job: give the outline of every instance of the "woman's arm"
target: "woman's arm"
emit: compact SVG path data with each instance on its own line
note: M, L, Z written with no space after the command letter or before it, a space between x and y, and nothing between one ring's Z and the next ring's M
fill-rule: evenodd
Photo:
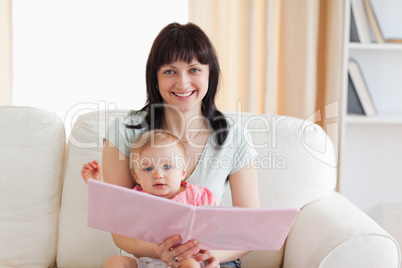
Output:
M102 156L103 176L105 182L125 187L130 188L134 188L135 185L130 173L130 169L129 158L120 151L117 147L107 140L105 140L103 152Z
M129 188L134 188L134 182L132 178L130 173L129 158L123 154L120 150L107 140L105 140L103 152L102 156L103 176L104 182L113 184ZM149 257L152 252L155 252L156 245L138 240L133 239L126 237L120 235L112 234L113 241L115 242L116 246L125 251L134 254L138 257L141 255L148 253ZM138 252L138 249L142 249L144 252Z
M238 207L255 208L259 208L258 177L257 171L253 164L250 164L233 174L229 176L229 182L231 190L232 202L233 206Z
M249 165L238 171L229 176L229 180L231 191L232 198L232 202L233 206L239 207L254 208L259 208L258 180L257 171L251 163ZM231 261L240 258L251 251L243 251L216 250L218 251L210 252L212 251L205 252L205 256L200 255L195 259L200 260L205 260L211 258L212 254L218 261L220 263ZM209 268L209 266L205 267Z

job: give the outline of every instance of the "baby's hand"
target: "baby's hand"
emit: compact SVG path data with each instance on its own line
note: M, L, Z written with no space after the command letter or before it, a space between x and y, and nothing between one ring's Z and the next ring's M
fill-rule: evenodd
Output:
M97 160L92 161L94 162L89 162L86 164L84 164L82 169L81 172L82 177L87 184L88 179L94 179L100 181L101 181L102 175L102 170Z

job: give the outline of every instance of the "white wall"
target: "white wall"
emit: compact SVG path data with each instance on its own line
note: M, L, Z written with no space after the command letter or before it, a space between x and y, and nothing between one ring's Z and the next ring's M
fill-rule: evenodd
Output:
M161 29L167 24L174 21L185 23L188 19L188 4L186 0L145 0L139 1L133 0L13 0L13 87L12 104L20 106L33 106L54 112L67 123L66 132L69 133L71 120L81 113L95 109L98 105L102 108L129 108L138 109L142 107L145 101L145 63L153 40Z

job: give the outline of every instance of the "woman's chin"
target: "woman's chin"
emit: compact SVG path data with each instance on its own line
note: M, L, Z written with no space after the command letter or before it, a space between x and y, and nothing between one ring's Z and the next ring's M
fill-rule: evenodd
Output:
M186 112L190 112L197 113L201 112L201 101L197 102L196 102L184 104L184 103L178 106L181 112L185 113Z
M176 108L183 114L197 114L197 115L201 113L201 104L180 104L176 105L172 105Z

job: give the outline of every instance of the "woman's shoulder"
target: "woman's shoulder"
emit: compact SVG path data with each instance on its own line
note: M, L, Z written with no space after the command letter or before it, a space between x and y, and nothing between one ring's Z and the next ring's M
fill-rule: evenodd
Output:
M147 111L137 110L130 110L125 116L123 121L121 122L126 126L133 126L141 124L144 120L147 114Z
M242 122L238 122L238 120L234 119L235 118L229 116L225 116L225 119L227 123L227 127L228 135L226 142L233 142L233 140L236 140L237 141L242 139L247 132L247 130L242 124Z
M242 125L241 119L239 120L236 118L232 116L227 115L224 113L223 112L223 117L225 120L226 121L228 130L231 131L240 129L244 129L244 127Z
M217 117L213 118L210 124L217 126L219 126L218 129L215 129L216 132L228 131L228 133L233 132L237 130L242 128L243 127L239 124L237 122L235 119L222 113L222 116ZM217 124L212 122L213 121L221 121L221 123ZM222 123L223 120L226 123Z
M124 113L123 112L118 114L117 116L111 117L109 117L113 119L111 120L109 119L111 123L112 124L118 126L116 125L123 126L134 126L142 123L146 117L147 113L146 111L136 110L129 110L128 112Z
M109 126L106 132L105 139L114 144L122 152L129 158L130 151L132 144L139 135L141 135L144 130L145 126L141 128L135 127L133 126L141 125L147 113L142 111L131 110L126 114L117 116L109 122Z

